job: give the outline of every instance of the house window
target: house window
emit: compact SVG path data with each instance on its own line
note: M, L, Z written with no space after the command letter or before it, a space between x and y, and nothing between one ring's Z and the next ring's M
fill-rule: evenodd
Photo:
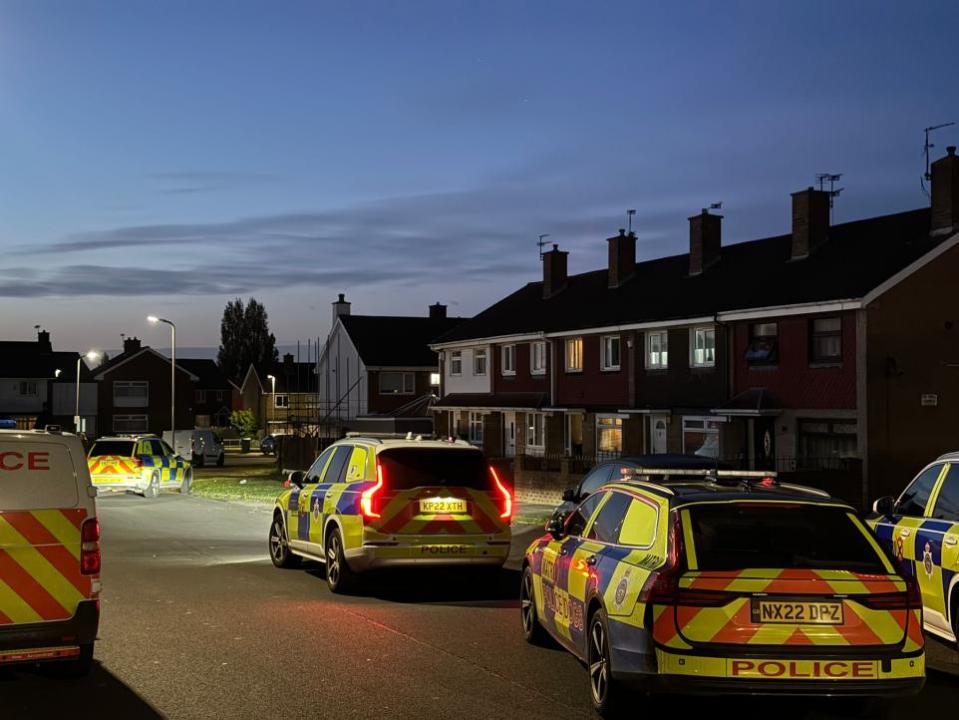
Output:
M623 418L599 415L596 420L596 438L598 454L601 459L606 459L620 456L623 448Z
M701 327L691 329L691 367L713 367L715 364L715 329L711 327Z
M455 376L460 376L462 373L462 355L461 351L450 351L450 375Z
M578 413L568 413L565 415L564 440L564 444L567 455L571 457L580 457L583 453L583 415Z
M664 330L662 331L647 332L646 337L646 367L649 369L666 369L668 366L668 332Z
M683 417L683 452L687 454L713 458L718 458L720 454L719 422L711 418Z
M580 336L576 338L568 338L565 344L566 372L581 372L583 368L583 340Z
M542 413L530 413L527 415L528 421L528 426L526 442L528 454L542 454L545 448L545 415Z
M818 318L811 320L811 363L838 363L842 361L842 322L840 316L831 318Z
M619 370L621 365L620 355L621 339L618 335L602 337L601 352L601 366L604 371L608 371Z
M148 431L148 416L143 413L138 415L113 415L113 432L120 433L139 433Z
M825 420L800 419L798 423L798 446L797 469L808 469L817 470L842 468L842 459L857 456L858 449L857 436L857 425L855 419Z
M430 373L430 384L432 388L436 388L438 389L441 383L440 373Z
M515 345L506 345L501 348L502 367L501 370L503 376L515 375L516 373L515 359L516 347Z
M34 397L38 395L37 382L33 381L20 381L18 384L18 394L22 396L27 396Z
M543 375L546 371L546 343L542 341L530 343L530 371L532 375Z
M143 407L149 405L149 385L148 381L115 381L113 384L113 405L121 407Z
M205 390L195 390L195 402L200 403L206 403L207 398L207 394Z
M410 372L379 372L378 385L379 394L384 395L409 395L413 394L415 390L414 381L414 373Z
M777 365L778 360L778 326L776 322L770 323L754 323L749 326L750 340L745 356L746 363L752 366Z
M487 349L475 349L473 356L473 374L476 376L485 376L487 372Z
M219 402L223 402L224 398L224 391L216 391L216 401Z
M274 408L289 408L289 399L288 395L282 394L278 395L274 394Z
M481 445L483 444L484 436L484 428L483 417L481 413L469 412L469 440L472 444Z

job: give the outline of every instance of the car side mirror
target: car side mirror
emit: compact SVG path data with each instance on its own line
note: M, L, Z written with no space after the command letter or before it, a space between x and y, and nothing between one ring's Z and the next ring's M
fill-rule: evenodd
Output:
M289 474L288 480L289 485L295 486L299 488L303 487L306 475L305 471L294 471Z
M569 513L557 512L548 520L545 526L545 531L553 537L553 539L558 540L564 536L565 524Z
M563 501L568 502L575 502L576 498L575 488L568 488L563 492L562 497Z
M883 516L889 516L893 514L895 510L896 502L894 498L890 496L884 496L877 499L873 504L873 511Z

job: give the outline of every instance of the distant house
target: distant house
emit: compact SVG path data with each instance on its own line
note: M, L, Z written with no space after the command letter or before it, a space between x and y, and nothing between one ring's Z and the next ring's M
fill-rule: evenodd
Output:
M251 364L239 388L239 408L254 412L265 434L288 434L296 430L314 428L317 419L318 403L316 384L316 365L311 362L297 362L292 354L286 354L280 362L273 363Z
M94 370L94 378L98 383L98 431L100 435L116 433L160 433L170 429L171 416L170 359L149 346L142 346L139 338L129 337L124 340L124 352ZM188 429L194 427L194 389L199 377L178 363L176 378L176 429Z
M194 426L203 428L212 427L220 428L229 426L230 415L234 408L234 394L240 390L223 374L216 362L210 359L178 359L177 364L198 378L194 385L193 402Z
M15 420L18 428L29 429L55 424L67 429L74 429L74 416L76 408L76 372L78 352L53 351L49 332L40 330L36 341L0 341L0 418ZM80 404L81 428L92 435L96 430L97 400L96 386L85 363L80 363Z
M318 371L318 390L324 422L346 429L391 431L403 429L395 418L418 418L424 421L417 427L408 424L410 429L432 431L430 405L439 392L440 380L437 354L429 346L434 339L460 325L465 319L447 317L446 306L438 303L431 306L426 317L351 315L350 304L342 293L333 305L333 320L331 332L319 354Z

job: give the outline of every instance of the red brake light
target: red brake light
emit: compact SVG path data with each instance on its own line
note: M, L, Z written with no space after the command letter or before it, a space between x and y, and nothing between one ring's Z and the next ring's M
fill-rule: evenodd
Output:
M680 600L679 579L683 572L685 563L685 559L680 522L678 514L673 514L671 521L669 539L668 555L666 563L650 575L640 593L639 601L649 604L672 605L677 604ZM714 601L719 598L709 598Z
M377 460L376 469L377 479L376 483L361 494L360 504L363 517L367 519L375 519L381 517L380 513L374 510L374 503L375 495L385 486L384 477L385 473L381 464Z
M98 575L101 568L100 533L100 526L97 518L91 518L84 521L81 527L81 552L80 559L81 573L87 575Z
M143 467L143 462L142 458L138 457L134 457L132 461L133 466L138 469Z
M923 604L920 588L915 578L909 577L902 577L906 584L905 592L878 593L859 596L852 598L857 602L871 609L878 610L905 610L922 608Z
M509 491L501 481L494 467L491 464L489 467L494 483L500 494L502 502L501 512L499 518L509 520L512 515L512 497Z

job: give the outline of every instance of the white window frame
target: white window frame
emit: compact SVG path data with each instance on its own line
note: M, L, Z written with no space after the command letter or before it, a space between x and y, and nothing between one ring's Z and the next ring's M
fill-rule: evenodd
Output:
M205 404L207 401L207 391L200 389L195 389L194 400L196 403L200 403Z
M536 341L530 343L530 375L537 376L545 375L547 370L547 345L545 341ZM542 362L542 366L537 366L537 361L538 357Z
M564 345L565 369L567 373L579 373L583 372L583 354L584 340L582 336L566 338ZM578 354L578 366L571 365L571 354Z
M226 391L221 390L217 390L216 393L216 402L223 402L224 400L224 392Z
M274 394L273 397L274 402L273 404L274 408L278 409L289 408L289 394Z
M377 388L378 394L383 396L406 395L411 395L415 394L415 376L413 372L393 371L380 371L377 380ZM400 390L384 390L383 385L383 378L388 375L391 376L396 375L400 375Z
M546 435L545 413L527 413L527 425L526 440L527 454L533 455L545 453ZM537 418L539 422L540 436L540 444L536 443L536 426Z
M129 433L148 432L149 426L149 416L146 414L116 414L112 416L112 431L115 433ZM138 420L142 421L142 425L131 427L131 425Z
M112 399L114 407L149 407L150 385L149 381L114 381L111 388L112 394ZM117 392L118 388L123 388L130 390L137 388L141 388L145 391L141 402L138 396L131 395L118 397Z
M690 367L697 368L708 368L715 367L716 351L716 333L715 326L698 326L690 328L690 352L689 359ZM704 345L703 350L704 354L704 358L703 362L696 362L696 355L697 350L696 341L699 333L703 333L704 341ZM712 360L705 360L705 352L706 348L705 341L706 334L711 334L713 339L712 348Z
M603 371L617 371L621 369L622 357L622 343L621 336L617 335L606 335L601 337L601 367ZM615 365L610 362L611 349L613 340L619 347L618 352L619 360Z
M482 446L484 442L484 435L485 431L484 424L484 417L482 413L474 412L468 412L469 442L472 444Z
M501 374L504 376L516 376L516 345L505 345L501 347Z
M473 376L485 376L488 374L489 358L489 354L485 348L478 348L473 351ZM479 371L479 361L482 360L483 365L482 372Z
M462 351L458 350L454 350L450 352L450 359L449 372L450 376L462 376Z
M705 435L715 434L717 439L717 449L718 457L722 457L721 445L722 441L722 424L723 420L715 416L683 416L681 431L683 453L687 455L690 451L686 447L686 437L687 429L690 423L702 423L702 433ZM707 424L715 425L715 428L707 428ZM701 428L693 427L689 430L698 430ZM713 457L711 456L702 456L705 457Z
M663 370L668 369L668 330L661 330L657 331L647 331L645 335L645 367L650 370ZM660 344L658 352L659 358L659 362L653 362L652 355L652 343L654 337L659 339Z
M25 397L36 397L38 394L38 383L35 381L18 381L18 395Z

